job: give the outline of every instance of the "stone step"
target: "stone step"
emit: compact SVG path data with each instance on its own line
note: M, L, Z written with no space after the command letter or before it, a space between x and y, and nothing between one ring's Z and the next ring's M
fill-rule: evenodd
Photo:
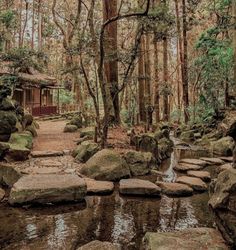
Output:
M111 194L114 190L114 186L113 182L105 181L97 181L93 179L85 178L85 181L87 185L87 194L90 195L100 195Z
M119 183L119 192L124 195L128 195L147 196L160 196L161 191L160 187L149 181L137 179L121 179Z
M163 193L170 196L176 196L178 197L189 196L193 194L193 189L187 185L179 183L173 183L161 182L157 181L156 184L161 188L162 192Z
M86 196L87 190L86 184L84 180L76 175L70 174L39 174L35 175L28 175L24 176L17 181L14 185L10 193L9 203L13 205L18 204L30 204L37 203L42 204L62 202L80 201Z
M185 163L178 163L175 167L174 165L174 170L178 171L183 172L191 170L199 170L203 169L203 166L191 164Z
M194 177L202 179L204 182L209 182L211 181L211 177L209 172L207 171L187 171L187 175L191 177Z
M205 161L209 164L207 165L219 165L224 164L224 161L222 159L218 158L213 158L203 157L199 159Z
M205 161L200 159L191 159L185 158L187 159L182 159L178 162L181 163L183 163L197 165L204 167L208 165L209 164Z
M35 158L49 157L53 157L62 156L64 155L64 152L62 151L32 151L31 154L32 157Z
M178 183L186 184L187 185L194 189L196 191L205 191L207 190L207 186L200 178L185 176L180 176L182 177L178 177L176 181Z

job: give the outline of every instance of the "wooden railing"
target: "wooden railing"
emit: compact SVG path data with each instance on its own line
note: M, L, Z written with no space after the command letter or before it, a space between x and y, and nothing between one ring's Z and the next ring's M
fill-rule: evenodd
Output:
M32 107L32 108L31 112L33 116L37 116L52 115L57 114L58 112L57 106L43 106L39 107Z
M75 112L79 111L79 105L77 104L68 104L64 105L61 105L59 108L59 114L69 113L71 112Z

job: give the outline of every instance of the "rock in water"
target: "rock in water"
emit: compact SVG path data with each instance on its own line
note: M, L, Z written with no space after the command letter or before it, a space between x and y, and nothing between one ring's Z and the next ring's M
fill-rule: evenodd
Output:
M199 158L204 161L205 161L210 165L219 165L224 164L224 161L222 159L218 158L214 158L202 157L203 158Z
M161 189L156 185L153 183L149 181L137 179L125 179L121 180L119 184L120 184L119 191L121 194L128 195L150 196L160 196Z
M183 172L191 170L200 170L204 167L197 165L185 163L178 163L178 164L174 166L174 169L177 171Z
M211 143L211 145L213 152L214 153L221 156L231 156L233 155L233 151L235 146L235 143L233 138L229 136L225 137L224 137L217 141Z
M157 185L161 188L162 192L163 193L170 196L189 196L193 194L193 189L187 185L178 183L174 183L160 182L156 182Z
M85 245L78 248L76 249L79 250L118 250L119 248L115 246L111 243L107 242L103 242L96 240L94 241L93 241Z
M214 187L213 194L209 200L209 204L211 208L215 215L217 225L219 229L222 233L224 237L235 250L236 246L236 169L230 169L223 172L219 174Z
M103 181L97 181L93 179L86 178L85 181L87 185L87 194L92 195L101 195L110 194L112 193L114 189L114 185L113 182Z
M85 166L83 166L80 172L84 175L97 180L112 181L121 180L119 179L130 177L130 171L128 166L126 162L120 155L120 154L114 151L106 149L103 149L95 154L95 155L88 160Z
M199 178L206 182L209 182L211 179L210 173L207 171L188 171L187 174L188 176L193 177Z
M181 231L173 232L146 233L145 238L144 236L145 248L147 250L169 250L173 249L180 250L209 250L229 250L224 240L221 235L217 230L210 228L192 228L186 229Z
M85 196L87 192L87 187L85 181L81 178L76 175L68 174L61 175L57 174L48 174L50 175L42 174L36 175L26 175L21 178L14 184L12 189L10 193L9 203L13 205L18 204L30 204L37 203L42 204L62 202L77 201L81 201Z
M198 165L204 167L207 165L207 162L203 160L197 159L182 159L178 162L181 163L190 164L194 165Z
M188 185L189 186L195 190L198 191L206 191L207 189L207 185L199 178L184 176L182 176L177 178L176 182Z
M145 175L149 173L151 169L151 166L154 161L152 154L153 153L147 152L130 151L126 153L124 157L129 166L131 173L134 176L140 176Z

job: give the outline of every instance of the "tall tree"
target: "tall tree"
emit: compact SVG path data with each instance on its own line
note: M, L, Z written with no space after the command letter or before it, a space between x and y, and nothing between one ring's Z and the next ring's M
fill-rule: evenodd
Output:
M120 124L120 117L119 96L118 73L117 47L117 22L115 21L113 22L112 22L108 25L107 26L105 30L105 39L104 43L105 55L104 69L107 81L107 82L110 86L111 93L114 110L115 117L114 122L118 124ZM103 0L103 21L105 22L112 18L113 17L117 16L117 0Z

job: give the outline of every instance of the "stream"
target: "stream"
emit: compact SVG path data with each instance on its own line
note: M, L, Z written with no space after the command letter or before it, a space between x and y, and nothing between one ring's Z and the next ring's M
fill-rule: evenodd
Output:
M207 205L209 197L207 192L183 198L170 198L163 195L162 198L141 198L120 196L117 187L115 191L111 196L88 196L85 201L79 204L72 204L41 207L29 207L21 208L11 207L5 203L0 204L0 249L16 250L49 250L53 249L62 250L73 250L80 246L96 239L99 240L113 242L125 250L141 249L142 239L146 232L153 232L178 230L193 227L213 227L213 219ZM204 152L182 149L175 149L170 160L163 162L160 169L165 175L162 180L169 182L177 178L172 166L181 158L205 156ZM156 176L145 176L145 178L155 182Z

